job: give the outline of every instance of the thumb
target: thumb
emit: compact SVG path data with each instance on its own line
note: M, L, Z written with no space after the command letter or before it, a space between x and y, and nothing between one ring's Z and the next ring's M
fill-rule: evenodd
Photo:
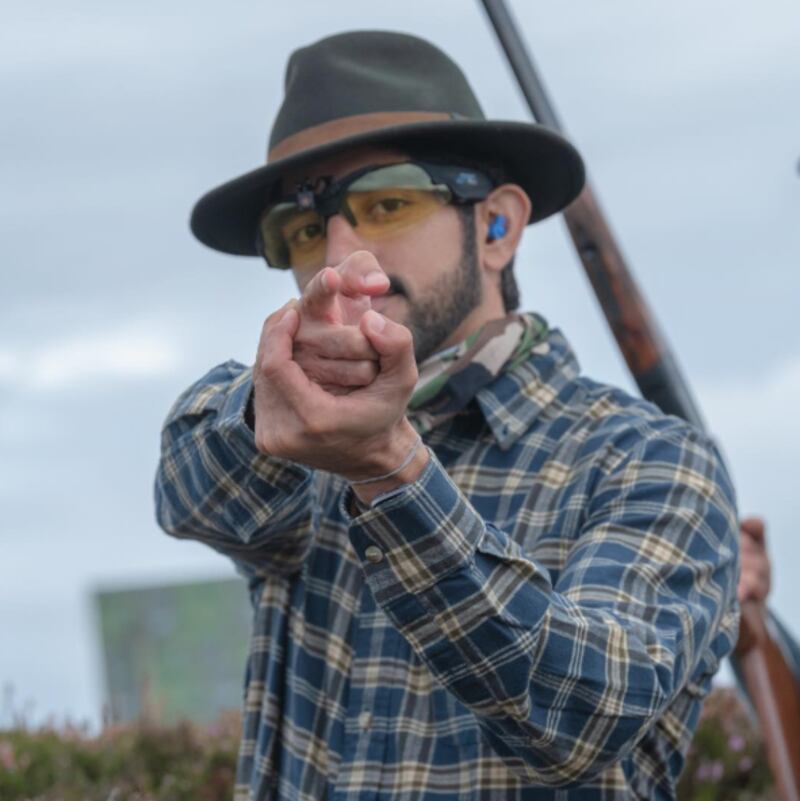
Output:
M263 327L256 358L256 366L260 372L274 372L282 365L292 360L293 340L299 326L299 316L296 309L296 301L292 300L270 315L266 320Z
M380 372L377 380L390 377L404 384L408 383L411 388L417 382L418 373L414 357L413 338L408 328L392 321L383 315L373 310L369 310L361 317L360 324L361 330L379 356Z
M766 527L765 522L762 518L756 517L748 517L740 520L740 526L741 530L750 535L756 542L764 542L765 538L765 533Z
M299 316L297 310L297 302L293 299L267 319L265 330L266 337L273 343L273 351L279 354L281 358L291 359L292 355L293 340L299 327Z

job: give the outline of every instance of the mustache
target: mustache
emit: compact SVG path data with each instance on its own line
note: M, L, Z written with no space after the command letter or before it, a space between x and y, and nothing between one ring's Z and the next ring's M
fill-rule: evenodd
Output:
M407 286L401 278L389 275L389 288L386 294L395 294L403 296L407 298L409 297L409 292Z

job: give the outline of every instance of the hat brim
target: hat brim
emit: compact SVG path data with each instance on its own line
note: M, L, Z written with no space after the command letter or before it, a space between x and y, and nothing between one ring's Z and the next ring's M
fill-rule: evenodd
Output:
M203 243L216 250L233 255L257 255L257 229L259 217L267 204L274 201L276 185L287 171L359 146L379 145L423 153L426 149L452 154L455 162L460 155L474 162L500 165L510 182L520 185L530 197L533 209L528 223L537 222L565 208L581 191L585 178L583 162L575 148L563 138L549 129L536 124L507 121L453 120L409 124L374 130L314 147L246 173L209 191L194 206L190 224L192 232Z

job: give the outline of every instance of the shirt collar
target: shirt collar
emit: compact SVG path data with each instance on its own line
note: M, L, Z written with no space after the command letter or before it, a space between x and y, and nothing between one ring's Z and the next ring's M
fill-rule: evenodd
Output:
M494 436L502 450L508 450L531 426L536 418L556 399L563 388L579 374L578 361L569 344L559 329L551 329L545 341L535 346L527 359L505 371L492 382L477 393L476 400Z

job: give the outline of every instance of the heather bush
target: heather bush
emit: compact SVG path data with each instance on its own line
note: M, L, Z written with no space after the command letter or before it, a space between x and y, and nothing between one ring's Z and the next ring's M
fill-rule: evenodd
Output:
M106 728L100 735L92 736L84 729L68 726L35 729L21 724L0 732L0 800L5 801L229 801L232 797L239 732L239 715L230 714L209 727L185 723L169 726L144 723ZM776 795L766 763L761 739L733 689L716 689L707 700L679 787L678 801L771 801Z
M772 801L777 798L772 777L767 764L762 738L735 690L731 688L719 688L712 692L706 701L679 785L678 801Z
M85 730L73 727L33 729L20 727L0 733L0 799L6 801L229 801L232 795L239 730L238 715L232 715L211 726L201 727L186 723L170 726L141 723L136 725L108 727L99 736L90 736Z

